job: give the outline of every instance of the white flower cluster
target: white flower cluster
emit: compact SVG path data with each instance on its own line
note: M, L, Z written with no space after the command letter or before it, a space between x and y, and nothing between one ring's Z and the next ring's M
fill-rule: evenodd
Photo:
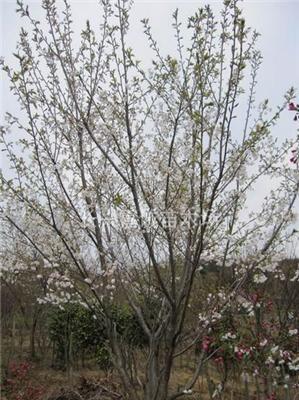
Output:
M72 289L73 287L73 285L68 276L64 275L61 275L59 272L55 271L50 274L50 275L47 282L48 286L53 285L55 285L55 288L59 290L60 289L68 289L66 288Z
M221 340L225 341L228 340L233 340L237 338L236 335L230 332L227 333L221 337Z
M265 363L266 365L270 366L275 364L275 361L271 355L269 355L266 360Z
M71 299L71 297L70 293L66 292L62 294L63 293L57 293L51 292L47 294L46 295L46 296L42 298L38 298L37 300L39 304L45 304L49 303L55 305L60 305L68 303Z
M74 286L69 277L61 274L57 271L53 271L49 276L47 281L47 285L48 291L43 298L38 298L38 302L41 304L46 304L48 303L61 306L63 304L69 303L69 302L73 301L77 302L77 299L73 291ZM43 277L39 274L37 277L40 279Z
M237 299L237 300L241 307L242 308L247 312L249 316L254 316L254 308L252 303L242 296L238 296Z
M221 383L219 383L216 388L212 395L213 400L215 398L216 398L222 393L223 389L223 384Z
M290 371L299 371L299 357L296 358L292 360L291 352L279 349L279 346L275 346L269 351L271 351L271 355L267 358L266 363L267 365L271 365L277 364L276 369L278 371L280 371L282 365L286 365ZM294 329L294 334L298 333L297 329ZM273 357L275 355L276 359L276 363Z
M279 264L277 263L279 262L274 262L270 263L263 267L263 270L268 272L272 272L272 273L276 271L277 269Z
M291 371L299 371L299 357L297 357L297 358L288 363L288 366Z
M244 355L248 356L250 355L250 351L254 350L254 348L253 347L247 348L243 348L238 346L234 346L234 353L239 354L243 356Z
M289 333L289 336L294 336L298 334L298 329L290 329L288 333Z
M204 328L208 326L210 322L208 318L207 319L207 315L202 315L204 314L199 313L198 318L199 316L199 321Z
M213 312L211 316L211 321L214 322L221 320L222 316L219 312Z
M291 282L299 281L299 268L298 268L294 275L291 279Z
M268 344L268 340L266 338L264 339L259 343L260 347L264 347Z
M185 389L184 391L183 389L183 394L192 394L193 393L192 389Z
M43 259L43 268L47 268L45 269L50 268L52 268L53 267L51 263L51 262L46 259Z
M255 274L254 277L254 282L257 283L264 283L268 279L266 275L262 273L257 273L259 274Z

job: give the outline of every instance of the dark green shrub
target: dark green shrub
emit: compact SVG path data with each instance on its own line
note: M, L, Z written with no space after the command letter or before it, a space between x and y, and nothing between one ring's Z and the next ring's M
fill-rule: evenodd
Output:
M65 368L70 364L86 357L91 358L95 357L100 368L108 370L111 366L110 356L107 347L107 342L108 336L105 328L105 324L99 318L95 319L92 312L80 305L72 304L66 306L62 309L58 307L52 307L49 316L48 327L49 325L49 334L54 346L55 354L54 366L60 368ZM147 338L142 329L136 316L127 305L118 306L114 305L111 310L112 318L117 331L124 343L132 346L141 347L147 344Z
M114 306L112 313L116 326L117 331L122 338L126 343L137 347L141 347L147 344L147 338L142 328L136 315L132 313L132 310L126 305L121 306Z
M94 319L93 315L90 311L79 305L69 304L62 309L58 307L53 307L50 312L49 317L49 335L54 345L55 355L54 365L59 368L65 368L68 364L94 352L96 347L105 342L104 328L99 321Z
M96 347L96 357L97 365L98 365L100 369L107 371L113 367L110 354L106 344L105 343Z

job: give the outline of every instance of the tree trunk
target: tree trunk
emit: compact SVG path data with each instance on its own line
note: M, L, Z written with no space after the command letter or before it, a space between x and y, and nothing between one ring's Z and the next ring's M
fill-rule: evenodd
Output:
M35 338L37 323L37 318L38 317L34 316L31 328L30 337L30 356L32 360L35 359L36 355L35 342Z
M149 360L147 367L147 380L145 386L145 400L167 400L168 397L169 383L171 373L171 369L173 364L173 353L174 349L173 344L173 337L169 337L169 344L163 353L163 362L162 364L159 355L159 343L152 344L152 349L150 349L150 353Z
M12 352L15 353L16 343L16 317L14 312L12 319L12 323L11 338L12 339L11 342Z

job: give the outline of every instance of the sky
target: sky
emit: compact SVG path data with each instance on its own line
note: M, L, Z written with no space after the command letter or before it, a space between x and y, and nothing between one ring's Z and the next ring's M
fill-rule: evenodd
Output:
M262 66L259 75L259 86L257 94L257 98L261 100L268 97L273 105L280 104L283 95L290 86L299 87L299 0L277 0L271 1L255 0L246 0L242 2L242 6L247 24L260 32L259 47L264 57ZM182 21L186 21L188 16L192 15L197 8L207 3L211 4L216 11L221 7L221 1L189 0L180 1L164 0L135 0L131 13L131 28L130 39L139 59L143 60L147 64L150 60L150 51L146 45L140 20L146 17L150 19L154 34L165 53L171 52L174 48L175 44L171 27L172 20L171 16L174 10L178 7ZM12 54L14 50L20 28L26 21L15 14L16 0L0 0L0 24L1 34L0 53L9 62L13 62ZM94 0L70 0L72 7L75 24L75 31L79 32L87 18L95 27L99 22L99 11L98 2ZM13 110L15 106L15 99L10 95L7 84L1 79L0 114L0 120L2 120L4 111ZM280 136L285 137L292 137L296 129L287 112L282 119ZM44 12L41 6L41 0L27 1L33 15L38 19L43 19Z
M266 97L270 99L273 104L279 104L284 92L291 86L299 87L299 0L280 0L268 1L258 0L254 1L244 0L242 5L247 23L261 33L259 46L264 58L262 67L260 71L258 96L261 100ZM178 8L183 21L202 5L209 3L217 10L221 7L221 1L186 0L182 1L162 0L135 0L131 13L131 38L138 57L146 62L151 57L148 48L144 45L145 41L140 20L145 17L149 18L155 35L161 47L166 53L171 51L174 47L174 41L171 26L171 16L173 11ZM16 0L0 0L1 21L1 35L0 52L8 61L12 61L11 55L14 50L20 28L25 22L15 13L16 5ZM96 26L99 21L99 8L96 0L71 0L75 26L79 31L87 18ZM10 96L7 85L2 83L1 91L0 114L2 120L3 111L14 107L15 99ZM41 0L26 1L36 19L42 19L43 13L41 6ZM283 136L291 136L295 127L290 122L287 113L283 119Z
M282 103L284 93L293 85L297 90L298 96L297 100L299 104L299 0L275 0L271 1L255 0L244 0L241 4L247 24L258 31L261 35L258 44L263 56L263 61L258 78L257 98L258 102L268 97L274 109L278 105ZM175 42L172 27L172 12L178 7L182 23L200 7L210 3L217 13L221 7L222 1L188 0L181 1L163 0L135 0L131 10L130 19L131 26L129 38L130 44L134 49L137 58L142 60L145 65L150 65L151 52L145 44L146 42L140 20L144 18L149 18L153 33L165 55L175 50ZM26 28L25 21L15 14L16 0L0 0L0 26L1 32L0 53L8 63L14 63L13 53L21 26ZM98 2L93 0L70 0L72 7L74 22L74 26L78 39L80 30L84 26L85 20L89 19L94 28L100 23ZM275 130L275 135L281 140L296 137L298 126L292 119L291 113L286 110ZM1 78L0 85L0 123L3 122L4 111L14 112L17 108L15 98L11 95L6 81ZM32 13L36 19L43 20L44 11L41 6L41 0L23 2L29 6ZM257 188L256 197L263 197L263 186ZM251 200L253 207L255 199ZM5 164L0 166L5 169Z

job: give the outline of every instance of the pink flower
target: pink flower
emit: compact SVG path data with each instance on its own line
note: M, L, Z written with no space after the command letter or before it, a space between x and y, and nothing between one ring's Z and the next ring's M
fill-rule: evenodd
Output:
M276 393L272 393L271 395L267 397L267 400L276 400L277 398L275 394Z
M289 111L298 111L298 104L297 106L292 102L293 103L289 103L288 107Z
M255 306L260 300L261 298L262 297L258 294L260 293L255 292L257 293L252 293L254 294L250 295L250 299Z
M206 352L208 352L211 342L211 339L207 336L203 339L202 344L202 349Z
M223 358L224 357L220 356L214 359L214 360L216 364L222 364L223 362Z
M235 347L235 355L238 361L242 361L242 360L244 356L244 352L243 348L239 347Z

